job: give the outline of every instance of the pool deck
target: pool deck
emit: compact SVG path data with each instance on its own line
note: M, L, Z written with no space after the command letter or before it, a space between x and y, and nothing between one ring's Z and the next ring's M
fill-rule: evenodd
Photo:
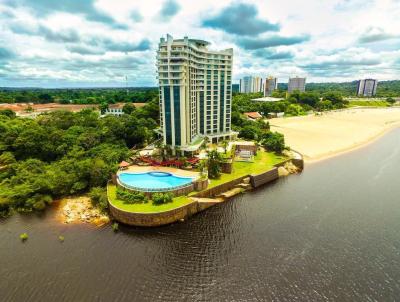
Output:
M157 172L164 172L171 173L177 176L184 177L189 177L194 179L198 179L200 177L200 173L199 172L189 171L171 167L167 167L147 166L142 166L132 165L127 168L127 169L119 171L118 173L124 173L129 172L136 173Z

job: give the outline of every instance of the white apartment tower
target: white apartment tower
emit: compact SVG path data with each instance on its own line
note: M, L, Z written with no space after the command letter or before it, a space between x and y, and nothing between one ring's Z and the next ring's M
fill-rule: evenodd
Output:
M246 76L241 79L240 82L240 92L243 93L254 93L261 92L263 91L263 87L262 78L257 76L256 77L250 76Z
M301 92L305 92L306 78L302 78L297 77L293 78L289 78L288 87L288 93L291 93L296 90Z
M257 76L255 77L253 77L253 87L252 92L256 93L261 92L262 92L263 88L262 78Z
M236 133L231 132L232 70L233 49L218 51L208 50L208 42L201 40L185 38L181 39L174 39L169 34L166 38L161 38L157 55L158 79L159 79L160 113L161 128L163 133L164 144L172 146L178 146L184 151L194 151L194 146L201 142L203 137L207 136L212 141L229 138Z
M277 88L278 82L277 83L277 78L271 77L267 78L266 78L264 86L264 97L270 97L272 94Z
M240 80L240 92L243 93L251 93L253 88L253 78L251 76L247 76Z
M374 79L366 79L364 80L360 80L358 84L357 94L358 96L371 97L375 96L376 94L377 89L378 81Z

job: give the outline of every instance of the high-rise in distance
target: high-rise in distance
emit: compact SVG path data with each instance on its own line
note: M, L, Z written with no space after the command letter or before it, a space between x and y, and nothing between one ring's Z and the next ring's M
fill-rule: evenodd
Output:
M266 78L264 85L264 97L270 97L272 94L277 88L278 83L277 82L277 78L273 77L268 77L270 78Z
M262 78L257 76L253 77L254 76L246 76L242 78L244 79L240 79L240 92L243 93L256 93L261 92L263 91L263 87Z
M288 87L288 93L293 93L291 92L296 91L305 92L306 78L295 77L293 78L289 78Z
M184 151L193 151L198 148L204 137L208 137L210 141L215 142L222 139L228 139L237 133L231 131L232 74L233 49L214 51L208 48L210 43L205 41L186 37L182 39L175 39L167 34L167 39L161 37L157 54L157 61L159 85L159 97L161 127L163 134L164 144L179 147Z
M371 97L375 96L376 94L378 83L378 81L374 79L363 79L365 80L360 80L358 84L357 93L358 96Z

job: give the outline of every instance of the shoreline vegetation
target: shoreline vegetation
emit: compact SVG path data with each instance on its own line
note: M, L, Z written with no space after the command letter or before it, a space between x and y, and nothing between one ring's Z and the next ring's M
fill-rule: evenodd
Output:
M321 115L314 115L275 119L271 121L271 129L279 132L285 135L286 142L295 150L302 154L305 162L309 164L338 156L366 146L392 130L400 126L400 107L391 107L389 108L356 108L326 112Z
M253 162L248 162L234 161L232 164L232 173L221 173L219 177L215 179L209 179L209 184L206 190L213 188L220 185L228 183L234 180L242 178L251 174L258 174L267 172L275 167L276 165L288 160L290 157L283 155L278 155L271 152L267 152L261 148L254 157ZM107 186L107 196L111 204L115 207L126 212L137 213L160 213L169 211L186 205L193 202L192 198L198 193L204 191L194 191L187 195L175 197L171 203L166 203L159 205L154 205L150 199L144 203L137 203L129 204L117 198L117 185L110 183ZM282 176L286 176L290 173L283 173ZM143 168L148 170L148 167L136 167L139 168ZM292 171L290 172L294 173L296 172Z
M35 96L35 103L47 103L55 101L62 104L97 104L101 108L116 102L148 101L143 107L137 108L128 103L121 117L109 116L102 118L98 115L98 110L86 109L76 113L62 110L40 114L34 118L17 117L13 110L0 110L0 215L7 216L14 212L42 211L55 200L71 196L83 196L88 193L94 206L103 211L107 211L107 199L105 187L112 174L116 172L121 161L128 160L137 151L146 146L157 142L157 129L159 125L159 114L157 90L129 91L131 99L125 99L123 90L98 90L72 90L26 91L22 90L2 91L2 98L8 98L9 103L26 101ZM320 90L303 93L294 92L280 102L252 102L261 94L234 94L232 100L232 130L238 132L240 139L253 142L271 152L282 153L286 145L303 154L307 162L326 156L330 156L362 144L376 136L381 135L400 120L400 108L391 107L397 101L385 99L379 101L380 109L344 109L356 105L367 106L370 99L355 99L348 101L340 92ZM355 111L353 110L370 110L383 111L388 118L364 116L352 123L333 118L325 125L324 118ZM259 112L263 118L256 121L245 118L244 112ZM285 112L286 118L265 120L271 113ZM246 174L254 168L249 166L239 167L242 163L234 164ZM303 127L302 121L320 121ZM348 137L349 133L361 134L361 138ZM217 185L221 182L217 179L211 182L210 187ZM266 159L262 159L262 164L269 164ZM231 174L223 178L235 178ZM394 117L387 112L396 112Z

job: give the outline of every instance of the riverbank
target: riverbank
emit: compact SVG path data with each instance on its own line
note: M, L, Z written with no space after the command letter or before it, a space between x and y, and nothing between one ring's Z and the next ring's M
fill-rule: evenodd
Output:
M285 135L286 144L302 154L306 163L310 163L322 160L354 150L374 141L389 131L400 126L400 108L394 107L390 108L357 108L338 111L333 111L317 115L275 119L270 121L272 131L277 131Z
M110 221L109 217L93 206L91 202L89 197L85 196L77 196L71 197L64 198L58 201L57 210L57 220L65 224L84 223L88 223L93 224L99 226L106 224Z

